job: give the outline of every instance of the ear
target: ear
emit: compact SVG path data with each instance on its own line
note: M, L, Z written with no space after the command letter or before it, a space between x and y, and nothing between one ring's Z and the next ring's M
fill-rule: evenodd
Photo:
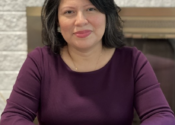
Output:
M57 32L61 33L61 29L58 25L57 30Z

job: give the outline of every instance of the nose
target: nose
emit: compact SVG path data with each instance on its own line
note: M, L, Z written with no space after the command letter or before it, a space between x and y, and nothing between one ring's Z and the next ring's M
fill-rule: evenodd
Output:
M80 27L85 25L89 23L88 22L86 15L82 12L78 12L76 17L75 26L80 26Z

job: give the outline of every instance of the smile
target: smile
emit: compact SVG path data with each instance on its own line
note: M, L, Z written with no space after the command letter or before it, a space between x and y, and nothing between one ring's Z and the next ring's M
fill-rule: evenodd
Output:
M89 30L85 30L83 31L79 31L75 33L76 36L80 38L84 38L90 35L91 33L91 31Z

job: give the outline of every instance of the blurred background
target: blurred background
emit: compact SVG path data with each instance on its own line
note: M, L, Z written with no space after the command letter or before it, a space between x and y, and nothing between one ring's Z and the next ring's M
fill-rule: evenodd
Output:
M152 66L160 83L161 83L161 87L170 105L175 113L175 0L114 0L122 9L120 14L124 22L124 34L125 32L127 46L135 46L139 49L145 54ZM37 47L42 45L41 42L41 32L40 11L44 0L5 0L1 0L0 3L0 115L5 107L6 101L10 94L20 68L24 61L28 52ZM133 125L139 125L139 120L135 112L135 115Z

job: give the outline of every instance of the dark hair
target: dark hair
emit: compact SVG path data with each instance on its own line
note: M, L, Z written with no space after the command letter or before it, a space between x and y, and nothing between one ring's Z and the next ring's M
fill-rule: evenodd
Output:
M121 9L115 4L114 0L90 0L90 1L98 10L106 15L106 27L104 35L102 38L103 47L104 46L110 48L117 48L121 47L125 45L123 41L124 37L122 29L121 21L122 22L120 17L118 13L119 13ZM60 49L66 45L68 45L67 44L62 35L60 34L62 33L57 32L58 22L58 8L61 0L45 0L44 4L43 5L41 14L42 26L42 40L43 44L49 46L54 53L60 53Z

